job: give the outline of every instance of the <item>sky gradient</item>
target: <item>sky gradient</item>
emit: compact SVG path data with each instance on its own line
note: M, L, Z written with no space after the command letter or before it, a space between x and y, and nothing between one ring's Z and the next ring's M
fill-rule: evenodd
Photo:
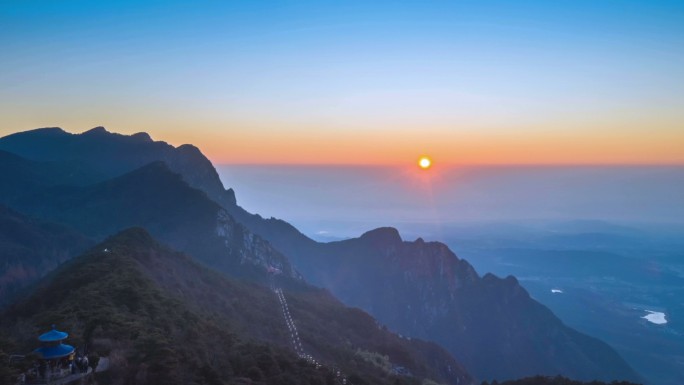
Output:
M154 138L175 144L194 143L216 163L261 164L395 164L414 162L422 154L430 154L438 164L684 164L684 3L680 1L540 1L372 2L180 2L3 1L0 10L0 135L45 126L58 126L75 133L100 125L119 133L149 132Z

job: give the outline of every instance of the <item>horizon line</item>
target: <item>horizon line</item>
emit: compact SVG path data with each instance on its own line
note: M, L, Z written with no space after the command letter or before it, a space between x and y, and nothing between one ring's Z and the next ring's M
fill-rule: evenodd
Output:
M643 167L651 167L655 168L666 167L684 167L684 163L452 163L434 163L433 168L439 168L446 167L450 168L459 167L571 167L575 168L584 167L612 167L616 168ZM263 163L245 162L211 162L216 166L258 167L329 167L333 168L340 167L412 167L418 167L413 163L404 162L390 163L345 163L327 162L315 163L293 162L281 162L275 163L267 162Z

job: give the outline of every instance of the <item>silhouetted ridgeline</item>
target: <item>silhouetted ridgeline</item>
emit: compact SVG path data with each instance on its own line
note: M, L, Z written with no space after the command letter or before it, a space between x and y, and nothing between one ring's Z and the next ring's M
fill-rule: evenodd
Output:
M215 273L210 280L187 258L146 246L152 253L103 254L97 250L65 266L42 283L44 297L38 296L10 310L15 325L30 324L30 333L14 330L17 335L26 336L58 319L79 332L84 341L95 341L93 333L101 326L104 341L128 330L130 342L122 351L135 348L141 339L129 330L149 330L150 343L168 333L159 349L174 349L172 341L187 341L187 349L174 352L170 361L146 372L161 376L172 365L185 365L198 351L215 347L206 335L229 324L230 335L223 337L227 346L242 346L228 338L251 338L285 347L274 330L257 327L262 323L275 325L272 305L277 300L263 285L269 283L268 269L274 267L285 273L278 278L289 291L294 316L303 323L299 328L313 351L322 357L381 381L388 379L381 356L411 370L412 374L452 382L469 378L452 359L436 346L400 339L381 329L366 313L341 307L330 295L307 286L302 279L329 289L346 304L362 308L395 331L441 343L478 379L506 379L538 374L553 375L560 374L579 379L625 379L639 382L639 377L609 346L563 325L547 308L530 298L515 278L480 277L467 262L456 257L443 243L404 242L396 230L387 228L371 231L356 239L325 244L312 241L284 221L250 214L236 204L234 192L225 189L210 162L193 146L173 146L151 140L147 134L117 135L100 128L76 135L51 127L0 138L0 203L25 214L69 226L97 240L132 226L141 226L162 241L226 275L251 282L229 281ZM166 311L197 317L188 330L179 324L181 317L164 320L160 318ZM175 378L199 378L196 369L184 366ZM137 232L125 232L123 244L145 238ZM88 281L90 268L111 280ZM380 357L372 369L363 363L376 352ZM215 362L202 360L202 364L225 376ZM144 343L136 358L146 360ZM81 304L103 304L104 308L85 307ZM108 268L118 272L116 276L107 275ZM449 367L461 377L449 376ZM154 261L154 269L145 266L147 261ZM84 277L73 282L68 276ZM196 346L188 336L197 337Z
M214 200L218 200L223 204L224 189L216 172L211 163L194 145L184 145L176 148L164 142L154 141L145 133L139 133L130 136L107 132L104 127L97 127L81 134L71 134L57 127L40 129L12 134L0 139L0 149L10 152L25 158L40 162L65 164L73 172L64 175L69 183L83 185L103 181L123 174L153 162L160 161L166 163L171 170L182 175L184 180L192 186L207 192Z

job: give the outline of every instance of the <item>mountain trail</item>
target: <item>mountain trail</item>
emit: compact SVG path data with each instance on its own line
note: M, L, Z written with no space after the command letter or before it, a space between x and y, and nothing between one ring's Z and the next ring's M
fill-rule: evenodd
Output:
M324 365L322 364L310 354L307 354L303 348L301 340L298 334L297 328L293 319L290 313L286 298L282 289L276 286L272 279L271 281L271 287L279 301L280 307L287 326L293 348L298 357L305 360L309 363L313 365L318 369L322 368ZM339 384L346 385L353 385L338 368L333 367L328 369L336 376L336 380Z

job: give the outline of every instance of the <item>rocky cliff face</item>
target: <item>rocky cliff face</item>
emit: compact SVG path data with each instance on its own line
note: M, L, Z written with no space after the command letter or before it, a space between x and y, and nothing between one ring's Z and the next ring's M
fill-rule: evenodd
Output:
M245 227L238 223L230 216L226 210L221 208L217 213L217 218L216 235L223 240L224 245L229 254L236 255L240 264L248 264L260 268L264 271L270 271L274 269L280 273L284 273L288 276L300 280L304 279L291 265L287 259L262 238L248 231Z
M404 242L395 229L383 228L364 233L360 238L320 245L312 252L293 254L293 262L310 282L328 288L345 303L364 309L400 333L436 341L446 347L480 379L511 379L538 374L553 375L561 374L578 379L628 380L639 381L639 377L615 351L604 343L567 327L545 307L532 299L513 276L502 279L490 274L480 277L469 264L452 253L446 245L436 242L426 242L421 239L411 242Z
M49 176L42 179L40 171L45 162L32 162L13 155L12 167L6 167L0 161L0 201L20 211L56 222L66 224L94 239L99 239L128 227L139 226L147 228L156 236L183 251L190 252L206 264L231 274L263 280L267 275L268 266L273 266L293 279L301 279L285 257L260 237L255 235L232 218L225 209L210 199L205 192L191 187L181 176L169 169L165 163L155 162L118 177L102 182L84 186L66 186Z

